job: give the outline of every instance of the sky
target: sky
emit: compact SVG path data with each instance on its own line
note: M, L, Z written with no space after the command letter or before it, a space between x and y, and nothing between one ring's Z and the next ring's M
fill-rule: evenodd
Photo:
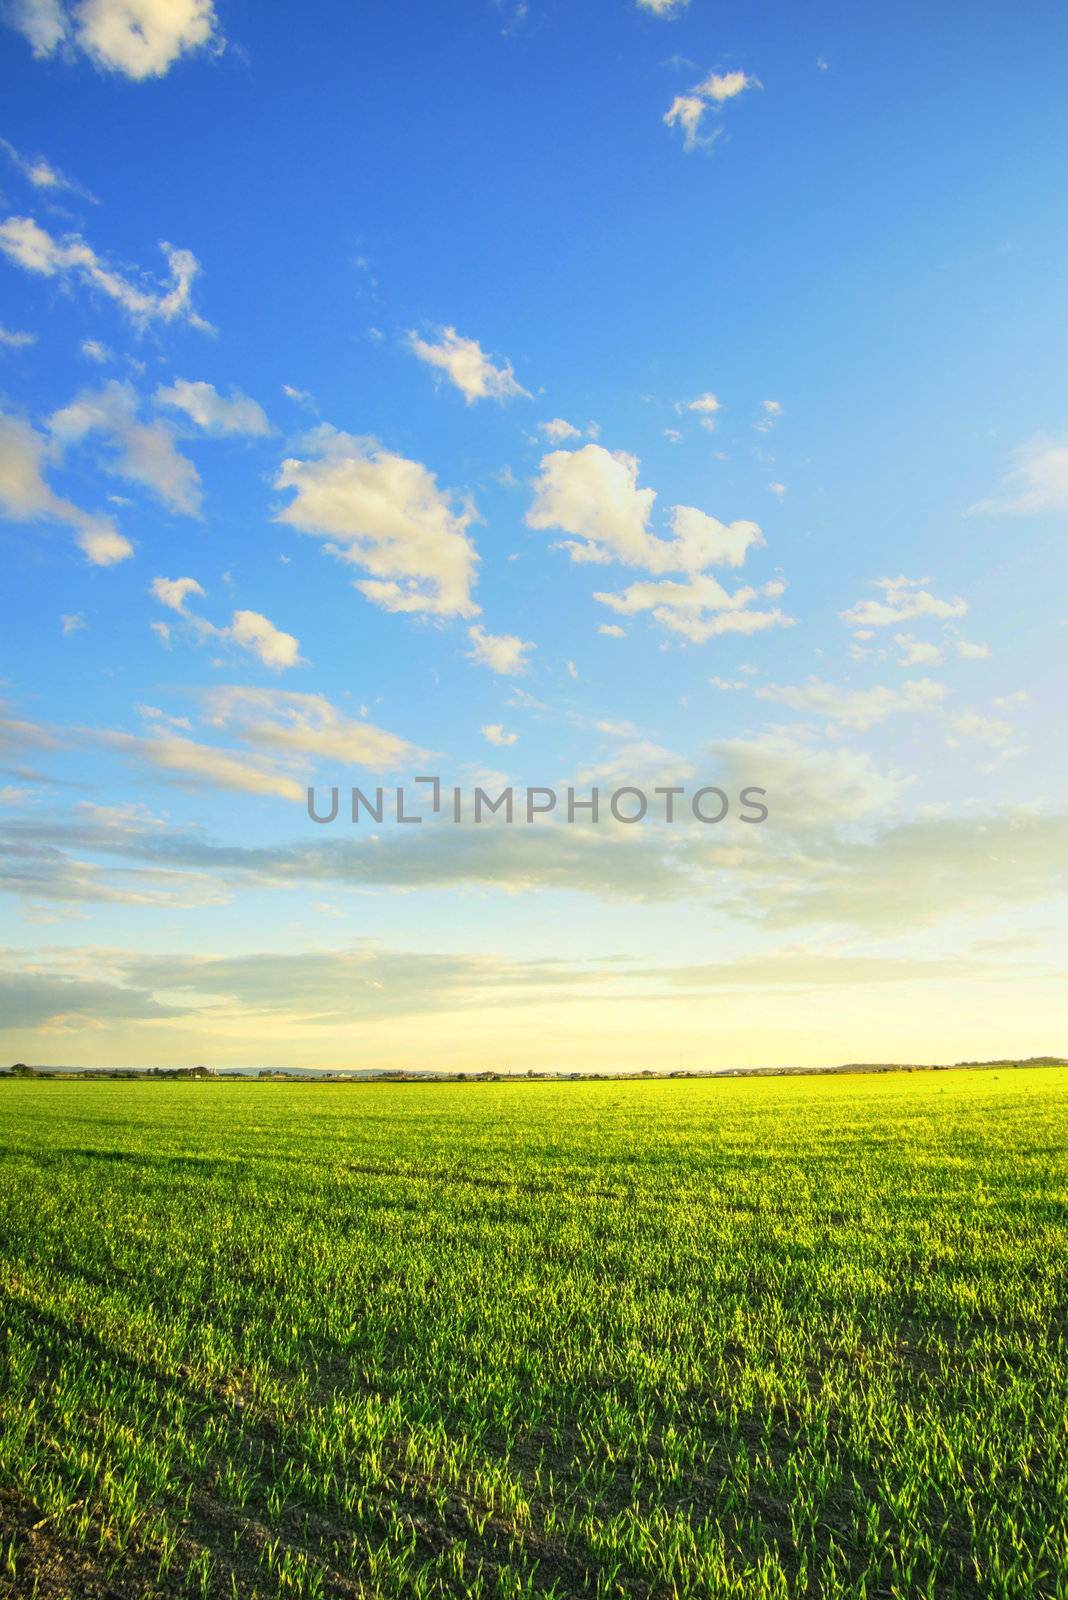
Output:
M1064 5L753 4L743 0L318 0L299 8L231 0L3 0L0 31L0 536L4 573L0 721L0 1059L62 1064L629 1071L1068 1055L1065 1003L1068 855L1064 726L1068 501L1068 319L1064 316L1068 23ZM474 793L512 787L518 812L473 820ZM651 797L641 822L617 820L608 802L624 786ZM350 820L351 788L384 792L383 820ZM721 789L723 820L698 820L690 796ZM528 788L551 788L556 809L524 821ZM460 790L460 822L414 777ZM657 787L685 790L670 824ZM744 812L748 789L763 790L764 821ZM598 789L600 815L566 811ZM395 820L397 786L418 823Z

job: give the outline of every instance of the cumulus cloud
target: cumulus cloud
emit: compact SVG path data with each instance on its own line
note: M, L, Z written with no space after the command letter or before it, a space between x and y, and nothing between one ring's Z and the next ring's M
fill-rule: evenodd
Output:
M212 384L204 381L192 382L178 378L172 385L158 387L154 396L155 404L179 410L200 428L211 434L261 436L271 431L267 417L260 404L232 388L228 399L220 395Z
M232 643L254 655L272 671L281 671L300 663L299 642L295 637L279 629L263 614L250 610L234 610L229 626L220 627L187 609L186 603L191 595L204 596L205 592L197 581L189 577L174 579L158 577L152 581L151 592L156 599L182 617L200 640L215 640ZM165 646L171 642L168 628L160 637Z
M718 127L710 134L701 133L706 113L710 110L717 111L748 88L759 86L758 80L739 70L725 74L713 73L686 94L676 96L662 121L669 127L681 126L684 136L684 148L688 151L712 144L721 131Z
M875 579L874 586L883 591L883 600L862 600L839 615L851 628L868 629L892 625L923 617L948 620L967 614L968 605L960 596L950 600L940 599L923 587L930 579L911 580L904 577Z
M243 649L255 655L265 666L274 671L280 671L300 663L299 641L293 636L279 629L263 614L250 610L238 610L233 613L231 625L220 634L229 639Z
M101 566L113 565L133 555L133 546L117 529L109 517L91 514L54 493L44 479L43 466L48 454L48 442L31 425L17 418L0 413L0 508L12 521L28 523L40 520L59 522L73 528L79 546L91 564Z
M139 328L157 320L167 323L180 319L203 331L211 331L210 325L194 311L191 302L192 285L199 271L199 263L191 251L176 248L165 242L160 245L170 270L170 283L151 290L139 286L108 265L77 233L56 238L29 217L10 217L0 224L0 251L24 270L50 278L83 282L116 302Z
M62 448L77 443L96 433L102 434L115 454L105 463L107 471L148 489L171 510L198 517L202 498L199 474L194 464L178 451L173 433L164 422L141 422L137 397L131 385L113 380L98 391L83 391L71 404L54 413L48 424L53 437Z
M477 340L461 337L452 326L442 329L437 343L424 340L413 331L408 334L409 347L417 357L440 372L462 392L468 405L486 397L501 401L514 397L530 397L528 392L517 382L511 363L505 360L497 367L484 352Z
M975 515L1026 515L1068 511L1068 439L1054 439L1044 435L1023 444L1015 451L1011 468L1006 472L993 496L978 502L968 509Z
M493 635L477 624L469 628L468 635L473 648L468 653L471 659L501 675L519 675L527 670L526 654L536 647L512 634Z
M899 664L906 666L937 665L943 661L943 653L940 647L931 642L918 639L914 636L903 632L894 634L894 642L900 649Z
M499 747L505 747L513 745L518 741L518 733L506 731L502 724L489 724L481 726L481 732L489 744Z
M581 437L581 430L562 418L554 418L549 421L540 423L539 428L553 443L560 443Z
M49 57L62 46L83 52L102 70L113 71L135 80L163 76L181 55L220 43L213 0L78 0L73 5L66 0L12 0L7 19L28 40L36 58Z
M183 577L172 580L161 577L152 579L151 592L157 600L178 613L185 615L185 603L190 595L205 596L205 591L197 581L190 577Z
M307 441L317 458L285 460L275 487L295 490L294 498L276 518L300 531L329 539L328 552L372 575L354 583L367 599L389 611L444 616L470 616L479 614L471 595L479 556L467 531L477 512L468 498L457 504L453 493L439 489L434 474L421 464L385 450L376 441L321 428Z
M677 406L676 410L680 411L684 409L698 415L702 426L710 431L714 430L716 414L722 409L721 403L714 393L707 391L681 406Z
M657 574L682 572L687 581L640 582L619 593L595 592L595 599L626 616L645 610L670 629L700 643L723 631L746 633L790 623L781 611L746 610L758 591L746 587L731 594L705 570L711 566L741 567L749 550L765 543L758 524L742 520L726 524L693 506L674 506L670 513L671 538L660 537L649 528L657 491L638 486L639 461L632 455L590 443L578 450L549 452L542 460L527 524L535 529L558 529L574 537L562 543L574 562L605 564L613 560Z

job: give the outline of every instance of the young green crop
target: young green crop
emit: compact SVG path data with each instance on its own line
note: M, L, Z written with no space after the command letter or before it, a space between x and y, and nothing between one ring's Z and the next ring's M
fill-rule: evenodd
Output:
M0 1595L290 1597L657 1600L1068 1596L1068 1169L1064 1133L1068 1070L1038 1070L802 1079L584 1083L356 1084L21 1082L0 1084L0 1286L5 1308L0 1399Z

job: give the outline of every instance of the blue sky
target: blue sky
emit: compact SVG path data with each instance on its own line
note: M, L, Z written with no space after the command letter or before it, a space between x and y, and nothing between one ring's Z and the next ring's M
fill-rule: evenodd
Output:
M203 0L11 0L0 44L0 522L6 577L0 842L5 897L0 1042L16 1059L366 1065L716 1065L1063 1050L1065 525L1068 518L1068 328L1063 313L1066 16L1062 7L772 7L622 0L313 5L298 12ZM754 783L769 791L763 828L467 829L316 829L303 814L305 785L400 783L427 769L459 784Z

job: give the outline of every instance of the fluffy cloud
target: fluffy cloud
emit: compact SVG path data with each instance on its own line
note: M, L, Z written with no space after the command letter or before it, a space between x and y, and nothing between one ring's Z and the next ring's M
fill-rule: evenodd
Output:
M186 602L191 595L204 596L205 592L196 580L186 577L172 580L158 576L151 584L151 592L158 601L173 610L185 620L199 639L232 643L254 655L272 671L281 671L300 663L299 642L295 637L278 629L264 614L249 610L235 610L229 626L219 627L202 617L188 611ZM163 644L170 644L170 633L168 629L160 634Z
M931 642L920 640L907 633L896 633L893 638L900 651L899 664L906 666L937 665L943 661L942 649Z
M48 423L54 439L63 447L81 441L95 433L101 433L115 452L106 469L119 477L149 489L170 509L192 516L198 516L202 499L199 474L194 464L177 450L173 433L163 422L146 423L138 419L138 398L130 385L113 380L99 391L85 391L73 402L55 413Z
M1014 454L1014 464L1004 476L995 495L970 506L970 513L981 515L1026 515L1068 511L1068 440L1057 440L1041 436L1019 447Z
M243 649L255 655L265 666L274 671L280 671L300 663L299 641L293 636L280 630L263 614L250 610L237 610L233 614L230 626L221 632L221 636L229 639Z
M157 576L151 583L151 592L160 603L185 616L185 602L190 595L204 596L205 592L199 583L190 577L184 577L172 580Z
M554 418L549 421L540 423L539 428L553 443L560 443L581 437L581 430L562 418Z
M294 500L279 513L277 519L303 532L328 538L330 553L372 575L354 584L365 597L389 611L444 616L473 616L480 610L471 597L479 557L467 531L477 512L468 499L457 506L451 492L439 490L434 474L419 463L384 450L375 441L322 428L308 442L319 458L286 460L276 481L277 488L295 490Z
M574 536L563 543L573 561L605 564L614 560L657 574L682 572L687 581L639 582L619 593L595 592L595 599L623 615L647 611L668 628L700 643L723 632L750 633L791 622L781 611L747 611L758 591L746 587L731 594L705 570L711 566L741 566L749 550L765 543L759 525L747 520L726 524L693 506L674 506L670 514L671 538L659 537L649 529L657 491L638 487L639 462L636 457L591 443L577 450L551 452L543 458L527 523L536 529L557 529Z
M904 577L875 579L874 586L883 590L883 600L862 600L839 615L850 627L865 629L887 626L922 617L946 620L961 617L967 613L968 605L960 596L950 600L939 599L922 586L928 579L911 580Z
M37 335L29 332L9 330L0 324L0 347L10 349L20 349L27 348L36 343Z
M644 10L661 19L672 19L681 14L688 4L690 0L638 0L639 7Z
M0 413L0 510L14 522L29 522L44 520L60 522L74 529L77 542L91 564L102 566L113 565L133 555L133 546L116 528L110 518L91 514L55 494L44 480L42 469L48 450L47 440L26 422Z
M748 88L758 86L758 81L740 70L725 74L712 74L691 90L688 94L676 96L662 121L669 127L681 126L684 134L684 148L688 151L713 143L721 130L717 128L712 134L702 134L701 129L706 112L710 109L717 110Z
M657 491L638 487L639 459L623 451L612 452L595 443L574 451L553 451L542 458L533 504L525 520L534 529L559 528L582 542L565 544L574 561L603 562L613 559L657 573L680 571L695 573L710 565L741 566L749 549L765 543L759 526L747 520L726 525L694 507L675 506L670 513L674 539L659 538L648 529Z
M37 58L51 56L63 44L84 52L98 67L138 80L162 76L184 54L219 42L213 0L78 0L73 6L62 0L14 0L9 12L10 24L25 36Z
M490 724L481 726L481 732L489 744L499 747L505 747L513 745L518 741L518 733L506 731L502 724Z
M22 269L51 278L72 279L88 284L119 304L135 324L142 327L155 320L167 323L180 319L203 331L210 331L210 325L192 309L191 288L200 266L192 252L163 243L160 247L170 268L170 284L152 292L133 283L106 264L78 234L69 234L58 240L29 217L10 217L0 224L0 251Z
M445 327L437 343L426 342L411 331L408 336L409 347L417 357L444 374L447 379L463 393L469 405L480 399L491 398L501 401L513 397L531 397L517 381L511 365L506 359L501 366L495 366L476 340L459 336L454 328Z
M715 416L723 408L716 394L708 391L687 402L684 407L676 407L677 410L684 409L697 414L700 418L702 426L711 431L715 426Z
M172 385L158 387L154 396L155 403L182 411L199 427L212 434L261 436L271 432L266 414L257 402L232 388L229 399L221 396L211 383L203 381L192 382L177 378Z
M470 658L502 675L519 675L527 670L526 653L534 649L534 645L510 634L492 635L476 623L467 632L473 648L468 653Z

